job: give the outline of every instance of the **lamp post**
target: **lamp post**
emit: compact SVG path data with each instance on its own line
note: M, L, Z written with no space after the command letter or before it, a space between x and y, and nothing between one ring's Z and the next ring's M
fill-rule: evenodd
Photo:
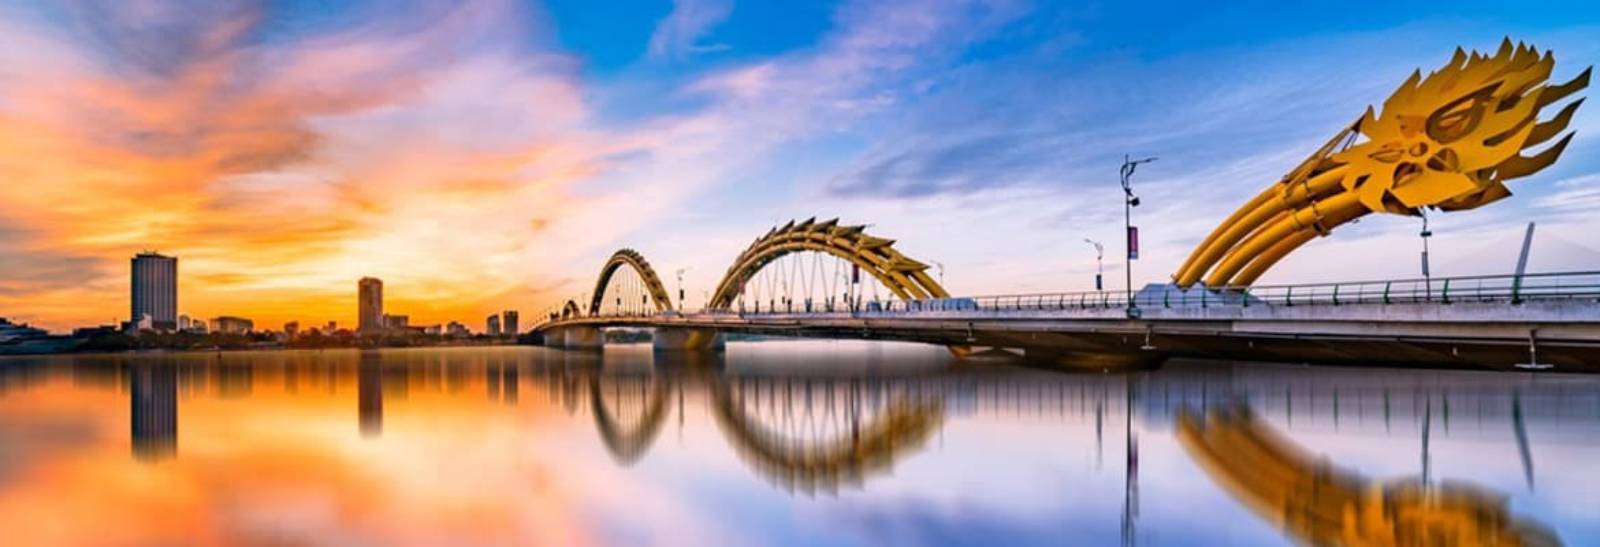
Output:
M1425 298L1431 301L1431 275L1429 261L1429 239L1433 235L1428 226L1428 218L1425 211L1421 212L1422 224L1422 229L1419 235L1422 241L1421 266L1421 272L1424 278L1425 284Z
M680 312L684 311L687 306L685 292L683 288L683 274L691 268L679 268L675 273L677 281L679 310Z
M1130 315L1137 313L1133 295L1131 277L1131 260L1136 257L1137 234L1131 224L1131 208L1140 205L1140 199L1131 191L1130 180L1136 169L1137 165L1156 161L1157 157L1151 157L1138 160L1132 160L1125 154L1125 159L1120 169L1120 181L1125 194L1124 204L1125 218L1125 280L1127 296L1127 304Z
M1103 291L1103 243L1089 238L1084 238L1085 242L1091 245L1095 248L1096 252L1097 267L1095 279L1095 287L1096 291Z

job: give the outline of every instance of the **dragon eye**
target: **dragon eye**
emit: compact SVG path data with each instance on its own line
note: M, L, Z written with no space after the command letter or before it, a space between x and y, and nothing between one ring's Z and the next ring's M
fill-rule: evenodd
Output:
M1440 143L1450 143L1471 133L1481 121L1486 106L1493 98L1493 94L1501 82L1495 82L1457 99L1434 111L1428 118L1425 124L1425 130L1429 137Z
M1459 170L1459 159L1457 154L1452 150L1448 148L1444 148L1426 161L1426 166L1429 170L1444 172L1455 172Z

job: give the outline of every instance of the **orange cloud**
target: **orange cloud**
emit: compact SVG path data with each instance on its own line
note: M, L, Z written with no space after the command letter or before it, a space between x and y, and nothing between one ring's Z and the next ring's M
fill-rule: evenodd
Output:
M285 320L353 320L355 279L372 274L389 282L390 308L420 323L475 319L491 311L529 306L530 288L551 285L540 275L551 239L535 237L576 200L566 187L603 171L606 156L637 143L591 135L578 83L566 58L475 47L477 41L515 43L534 31L516 22L528 18L509 2L428 5L418 13L325 34L266 39L266 11L247 1L180 9L134 2L72 6L78 23L59 28L18 20L0 24L0 31L40 55L0 55L0 235L0 311L55 329L109 321L126 313L127 258L142 248L180 256L180 312L199 317L246 315L269 327Z

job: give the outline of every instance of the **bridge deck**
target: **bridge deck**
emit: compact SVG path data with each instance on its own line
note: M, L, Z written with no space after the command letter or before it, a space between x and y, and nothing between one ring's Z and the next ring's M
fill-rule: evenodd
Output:
M1537 360L1567 371L1600 371L1600 302L1583 299L1529 301L1519 304L1489 302L1313 305L1254 304L1140 308L1136 318L1123 308L1039 307L1035 308L798 313L665 313L652 315L582 317L546 323L535 329L632 327L710 329L720 332L827 338L898 340L957 346L1021 348L1034 355L1166 355L1302 362L1428 366L1482 366L1507 369L1534 360L1529 351L1530 339L1537 344Z

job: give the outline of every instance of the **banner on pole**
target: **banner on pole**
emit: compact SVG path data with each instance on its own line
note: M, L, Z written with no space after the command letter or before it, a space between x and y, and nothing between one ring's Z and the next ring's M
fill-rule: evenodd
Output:
M1139 259L1139 234L1137 226L1129 226L1127 239L1128 241L1128 248L1127 250L1129 259Z

